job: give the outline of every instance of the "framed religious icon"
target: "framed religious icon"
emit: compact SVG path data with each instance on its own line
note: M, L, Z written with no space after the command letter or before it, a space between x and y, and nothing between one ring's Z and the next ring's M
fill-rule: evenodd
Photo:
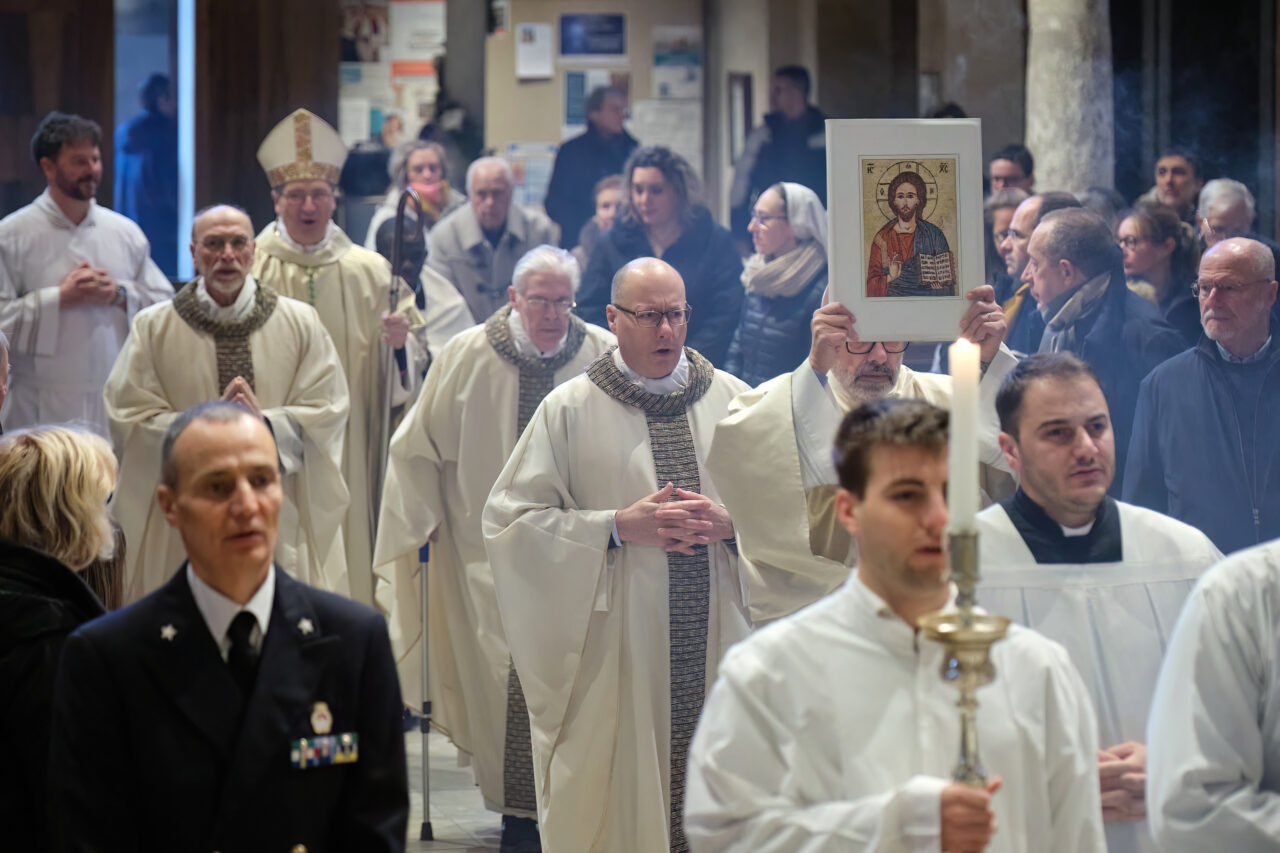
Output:
M923 120L830 120L826 121L829 213L829 260L832 297L847 306L857 318L856 330L865 340L910 341L952 340L959 336L959 322L969 304L964 294L984 282L981 128L978 119Z

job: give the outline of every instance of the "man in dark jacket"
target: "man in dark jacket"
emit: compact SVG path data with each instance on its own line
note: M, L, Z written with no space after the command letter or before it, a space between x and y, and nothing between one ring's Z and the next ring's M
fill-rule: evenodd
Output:
M282 495L275 443L264 422L236 404L214 402L189 409L173 421L165 436L159 501L167 519L181 534L190 560L167 585L122 611L94 621L72 634L64 647L54 694L49 779L55 850L152 851L217 850L404 851L408 801L399 686L384 619L370 608L294 581L272 563Z
M144 113L118 126L115 137L116 163L115 210L138 224L150 242L152 259L169 278L177 277L177 209L178 205L177 130L174 115L176 100L173 96L169 79L163 74L152 74L139 90Z
M1244 237L1217 242L1202 258L1196 285L1204 335L1197 346L1159 366L1141 385L1124 488L1124 500L1156 509L1202 529L1224 553L1280 537L1280 450L1271 435L1280 419L1280 347L1274 343L1270 312L1278 297L1274 257L1264 244Z
M587 101L588 130L564 143L557 154L545 201L545 209L549 217L560 226L560 245L567 250L576 246L582 228L595 212L593 189L600 180L610 175L620 174L627 159L638 143L624 128L625 100L621 92L613 87L601 87L592 91Z
M1030 196L1019 204L1008 227L1001 237L998 250L1005 263L1007 273L1017 284L1012 295L1001 301L1008 323L1007 346L1016 353L1033 354L1038 351L1044 328L1044 320L1036 309L1035 301L1030 294L1030 278L1026 271L1029 257L1028 250L1031 235L1043 217L1054 210L1081 206L1076 197L1064 192L1049 192Z
M731 230L735 238L745 244L750 240L748 226L755 202L761 193L778 182L794 182L808 187L816 192L825 207L827 186L825 135L825 114L808 101L811 85L808 71L801 66L785 66L775 70L770 89L771 111L764 118L763 124L754 129L746 140L744 150L735 164L731 194Z
M1096 373L1111 414L1117 452L1116 471L1124 471L1123 449L1129 448L1139 384L1154 367L1186 348L1181 335L1162 321L1155 307L1127 289L1121 253L1104 219L1081 208L1065 208L1045 215L1030 237L1025 278L1030 281L1030 294L1046 324L1038 352L1070 351L1090 365ZM1115 478L1109 491L1113 496L1120 494L1121 477Z

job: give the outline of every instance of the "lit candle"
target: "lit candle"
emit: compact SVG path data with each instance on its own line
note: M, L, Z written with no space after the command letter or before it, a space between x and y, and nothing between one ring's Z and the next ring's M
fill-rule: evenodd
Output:
M950 421L948 487L949 527L952 532L976 532L975 516L978 510L978 388L980 372L978 347L965 338L961 338L949 347L949 362L953 385Z

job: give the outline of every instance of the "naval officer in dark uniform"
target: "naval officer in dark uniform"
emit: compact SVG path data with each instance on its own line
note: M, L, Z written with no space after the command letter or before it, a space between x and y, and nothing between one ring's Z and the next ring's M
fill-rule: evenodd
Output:
M166 518L182 535L189 560L165 586L130 607L86 624L66 641L55 689L49 784L55 849L62 851L223 851L280 851L404 851L408 798L399 688L385 623L375 610L294 581L272 562L282 495L275 443L264 422L239 405L219 402L193 407L174 420L165 437L158 498Z

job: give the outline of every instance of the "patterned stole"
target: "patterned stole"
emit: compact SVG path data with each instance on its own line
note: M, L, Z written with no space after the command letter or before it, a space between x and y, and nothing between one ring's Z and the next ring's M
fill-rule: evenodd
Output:
M253 310L243 319L222 321L214 320L205 313L196 296L196 280L185 285L172 300L176 312L193 330L213 336L215 342L219 396L236 376L242 377L256 391L251 349L249 342L250 335L262 327L271 316L277 305L278 293L259 282L256 290Z
M576 317L571 317L565 345L560 353L548 359L525 355L518 351L511 335L508 320L512 308L509 304L497 310L485 323L486 339L500 357L519 369L519 385L517 415L517 437L521 435L539 404L554 387L556 373L577 355L586 337L585 323ZM513 664L509 661L506 722L503 763L504 807L509 811L515 809L537 813L528 711L518 676Z
M688 851L682 821L688 748L705 698L706 663L710 589L710 568L707 546L695 546L692 556L673 552L667 555L669 586L669 647L671 714L670 776L670 848L673 853ZM669 481L686 490L701 493L697 456L686 410L704 396L714 377L714 367L696 351L685 347L690 369L688 384L679 391L664 395L651 394L627 378L615 363L612 350L597 358L587 369L587 376L610 397L645 412L658 489Z

